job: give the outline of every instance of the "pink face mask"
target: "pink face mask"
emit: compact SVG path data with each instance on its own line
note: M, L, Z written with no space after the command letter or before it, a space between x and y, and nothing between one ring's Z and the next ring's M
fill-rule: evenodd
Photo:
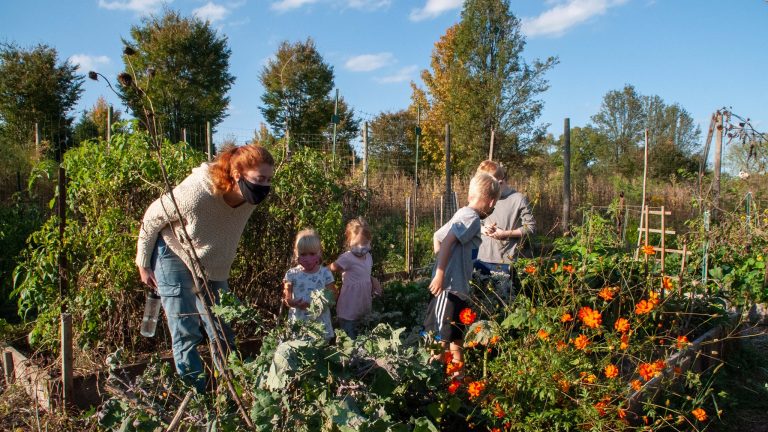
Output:
M319 254L309 254L305 255L298 256L298 263L303 267L304 271L310 272L315 270L316 266L320 263L321 259Z

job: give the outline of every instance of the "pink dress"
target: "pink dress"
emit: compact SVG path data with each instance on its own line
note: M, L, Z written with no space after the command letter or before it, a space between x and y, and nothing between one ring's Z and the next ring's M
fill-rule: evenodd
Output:
M338 257L336 264L342 268L342 286L339 298L337 302L337 318L353 321L359 320L371 312L372 306L372 287L371 282L372 260L370 253L368 253L363 257L359 257L348 251Z

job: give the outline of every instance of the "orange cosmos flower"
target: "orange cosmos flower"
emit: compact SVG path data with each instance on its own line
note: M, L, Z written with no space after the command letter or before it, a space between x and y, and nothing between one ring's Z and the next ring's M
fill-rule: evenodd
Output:
M630 326L629 321L625 318L619 318L615 321L614 326L615 330L621 333L626 333L630 330Z
M578 313L579 317L586 326L592 328L597 328L602 324L602 320L601 315L598 311L594 310L587 306L582 307Z
M455 394L455 393L458 389L460 386L460 382L456 380L452 380L448 387L448 392L451 394Z
M486 385L483 381L475 381L470 383L468 388L468 392L470 396L470 399L473 399L479 396L481 392L485 389Z
M626 412L624 409L620 408L618 408L617 411L618 417L623 420L626 418Z
M478 344L478 342L476 341L470 341L466 343L466 345L467 347L472 348L476 347Z
M540 339L545 340L547 340L549 337L549 333L544 329L540 329L537 333L537 335Z
M628 347L629 337L629 333L623 333L620 340L621 341L620 345L620 349L624 350L625 349Z
M502 418L505 416L505 412L498 402L496 402L493 409L493 414L498 418Z
M574 268L573 265L563 265L563 271L570 273L572 273L574 272Z
M707 415L706 411L701 408L696 408L691 412L697 420L703 422L707 420Z
M558 268L558 263L554 263L552 269L550 270L554 273L555 272L557 272Z
M461 322L466 325L470 325L471 324L475 321L477 314L469 308L465 308L460 312L459 317Z
M615 288L606 287L602 289L601 289L597 296L601 297L604 301L609 301L613 299L614 297L615 292Z
M638 368L638 372L642 378L646 381L651 380L655 376L656 376L659 371L655 365L650 363L641 363Z
M501 429L496 427L497 428L494 428L490 429L490 432L501 432Z
M593 406L597 409L599 416L604 416L606 413L605 409L607 405L607 402L603 401L599 401Z
M584 383L591 384L596 382L597 381L597 377L593 374L585 372L580 372L581 381Z
M662 360L657 360L657 361L653 363L653 365L657 372L661 372L666 366L665 362Z
M570 387L570 383L565 379L562 379L558 381L558 384L562 392L566 393L569 391Z
M534 274L536 271L536 267L530 264L524 268L524 272L528 274Z
M689 342L687 336L682 335L684 336L678 336L677 339L677 348L680 349L684 348Z
M662 280L662 285L663 289L668 290L672 290L673 288L672 280L668 277L664 277Z
M632 380L630 384L631 384L631 386L635 391L639 391L642 387L642 382L639 380Z
M636 304L636 307L635 312L637 315L641 315L649 313L654 309L655 305L652 301L641 300L641 301Z
M459 361L457 362L453 362L449 363L446 367L446 374L450 375L454 373L458 372L463 368L464 364L463 362Z
M482 327L483 326L479 325L475 327L474 332L475 334L476 332L476 334L481 332L482 331Z
M556 343L556 347L557 351L561 351L568 345L563 341L559 341Z
M588 338L585 335L581 334L573 341L575 347L580 350L584 350L588 345L590 342Z
M561 317L561 319L560 319L562 323L573 321L573 318L571 314L569 313L564 313Z
M489 341L491 345L492 344L496 344L500 340L500 336L496 335L495 335L491 337Z
M646 245L642 247L642 252L647 255L655 255L655 250L653 246L651 245Z
M611 364L610 364L605 367L604 372L605 376L610 379L614 378L618 376L618 369L615 365Z

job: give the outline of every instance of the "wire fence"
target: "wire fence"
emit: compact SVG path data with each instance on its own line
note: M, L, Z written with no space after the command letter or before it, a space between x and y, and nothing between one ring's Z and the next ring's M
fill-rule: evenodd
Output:
M334 156L335 161L348 171L348 182L356 182L370 191L370 201L366 216L372 226L376 240L382 245L379 269L383 273L406 272L410 273L430 265L432 258L432 233L450 218L455 210L467 204L467 192L471 174L452 175L449 182L444 173L453 170L446 164L441 169L418 167L416 154L409 156L390 154L382 150L395 147L397 143L383 142L381 137L363 133L355 137L335 140L330 126L324 134L289 134L288 149L310 147ZM571 210L569 224L581 224L584 210L598 209L625 219L624 235L631 240L639 224L642 204L641 177L618 182L613 178L597 175L579 175L571 178ZM528 197L537 226L538 243L547 242L561 233L564 195L563 181L564 167L538 163L519 166L507 164L508 183ZM679 232L687 230L685 222L701 216L700 202L693 198L699 194L698 187L693 180L649 182L645 198L648 205L664 207L673 213L666 223ZM183 127L182 136L190 146L206 151L210 143L214 150L227 143L239 145L252 142L257 134L256 129L240 128L221 128L215 131L217 140L214 144L211 125L200 124ZM768 186L760 184L765 174L750 178L728 192L730 197L720 206L731 211L744 208L744 195L750 191L750 215L768 208ZM50 119L31 126L26 145L36 157L65 139L56 121ZM13 195L25 190L29 179L29 170L19 166L15 171L6 169L0 175L0 202L8 202ZM46 207L53 195L53 187L43 185L33 195L42 209ZM624 215L617 215L615 207L622 197ZM404 136L407 125L403 125L399 135Z

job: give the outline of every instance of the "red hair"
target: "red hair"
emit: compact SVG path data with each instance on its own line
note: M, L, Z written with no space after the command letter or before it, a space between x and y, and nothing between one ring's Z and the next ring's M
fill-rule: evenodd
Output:
M243 175L246 171L256 168L263 163L274 167L274 159L270 152L265 148L256 144L251 144L242 146L226 146L220 151L215 160L210 166L209 170L212 181L217 191L223 194L231 191L235 186L233 172L236 171Z

